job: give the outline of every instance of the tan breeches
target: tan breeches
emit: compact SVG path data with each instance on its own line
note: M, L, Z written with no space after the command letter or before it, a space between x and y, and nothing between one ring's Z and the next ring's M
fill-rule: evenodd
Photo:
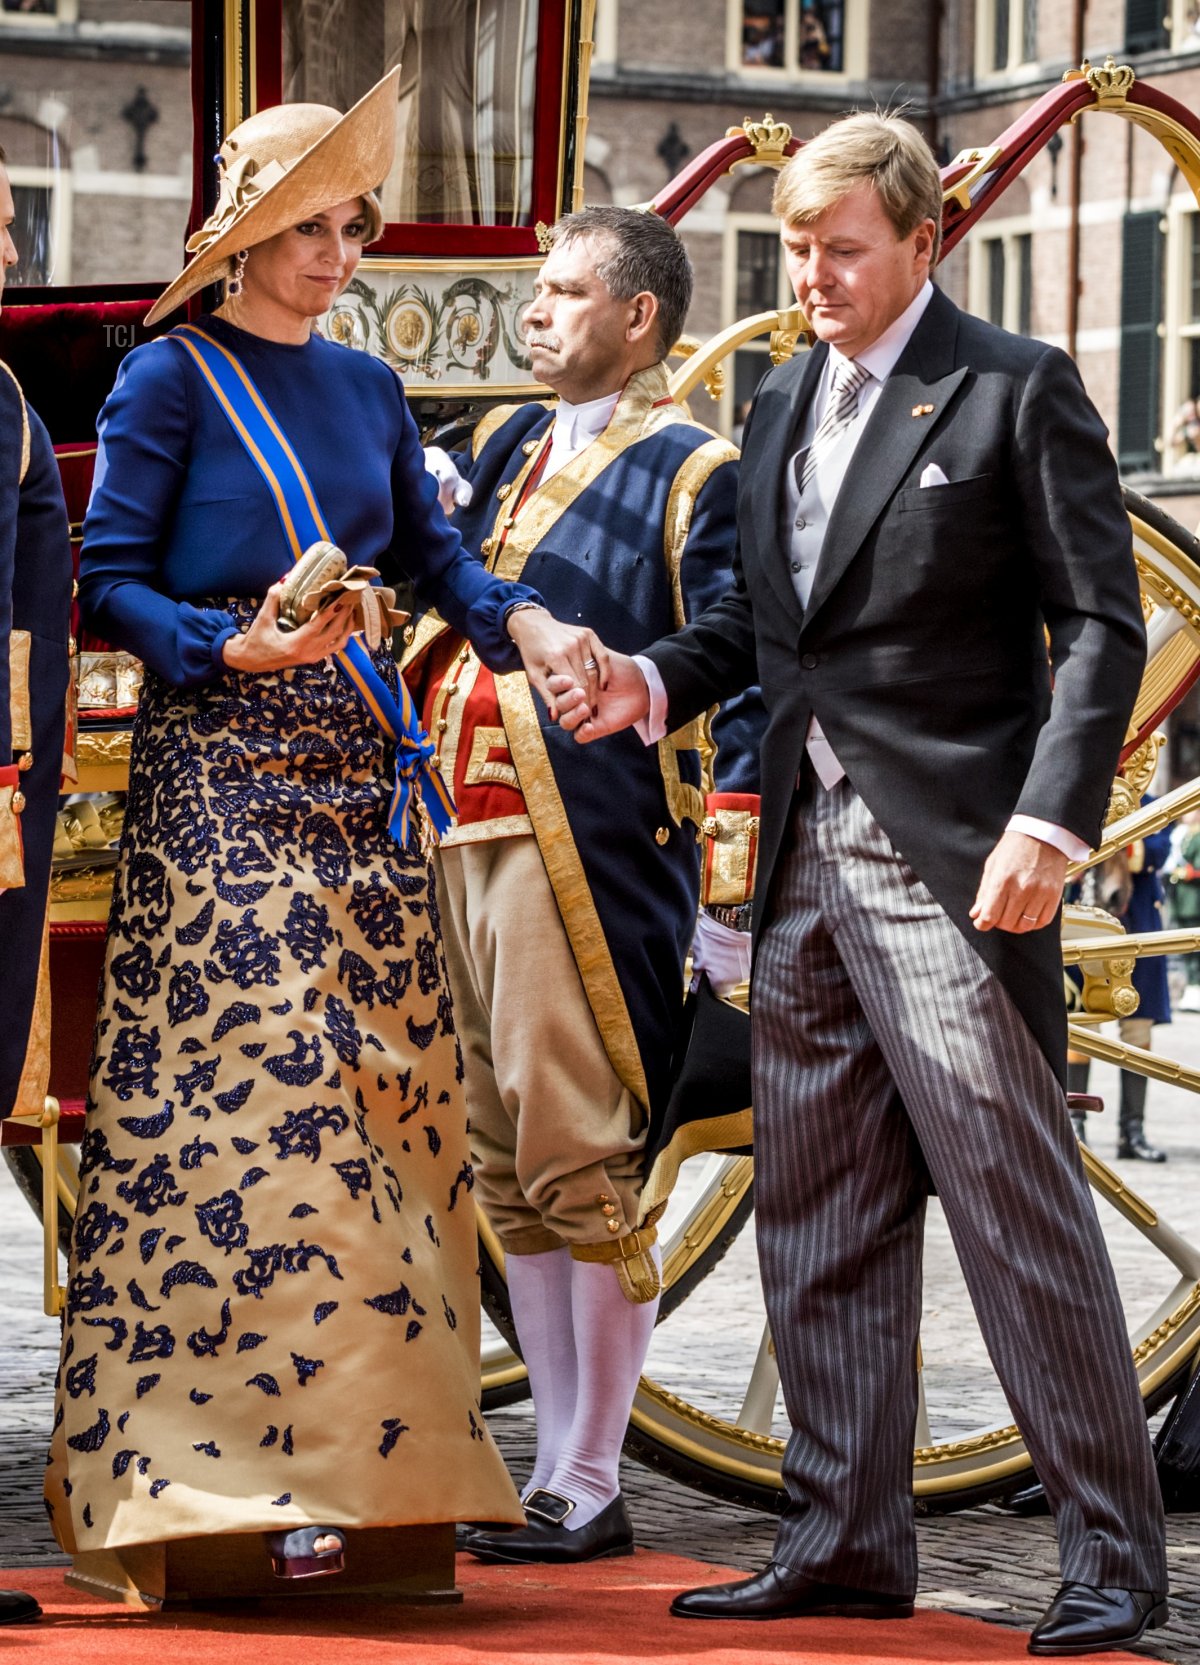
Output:
M641 1108L612 1067L592 1013L536 840L525 835L439 849L436 859L443 941L464 1063L471 1143L480 1198L506 1252L531 1255L567 1244L609 1243L637 1226L645 1129Z

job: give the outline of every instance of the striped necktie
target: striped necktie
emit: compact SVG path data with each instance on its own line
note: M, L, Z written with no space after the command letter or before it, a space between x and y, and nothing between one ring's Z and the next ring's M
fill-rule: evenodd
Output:
M842 359L834 370L830 394L824 414L804 459L802 469L799 473L799 490L802 497L816 471L826 459L856 417L860 390L871 374L853 360Z

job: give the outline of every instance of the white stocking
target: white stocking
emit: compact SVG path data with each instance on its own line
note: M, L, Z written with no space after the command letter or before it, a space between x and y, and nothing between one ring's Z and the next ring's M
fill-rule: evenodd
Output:
M507 1255L506 1273L514 1323L529 1377L535 1410L537 1442L534 1469L524 1491L548 1484L560 1451L568 1436L574 1415L577 1373L572 1318L572 1263L567 1246L532 1255Z
M560 1454L547 1488L573 1500L577 1506L565 1523L569 1530L585 1526L617 1495L619 1458L636 1390L658 1310L658 1298L638 1305L626 1301L611 1264L571 1261L571 1303L578 1385L574 1417L567 1441ZM651 1251L661 1272L661 1253L656 1243Z

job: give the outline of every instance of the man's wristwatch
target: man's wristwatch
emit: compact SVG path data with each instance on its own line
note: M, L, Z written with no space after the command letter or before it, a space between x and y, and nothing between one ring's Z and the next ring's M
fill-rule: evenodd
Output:
M750 930L753 904L750 900L739 904L705 904L704 912L716 922L734 930L745 932Z

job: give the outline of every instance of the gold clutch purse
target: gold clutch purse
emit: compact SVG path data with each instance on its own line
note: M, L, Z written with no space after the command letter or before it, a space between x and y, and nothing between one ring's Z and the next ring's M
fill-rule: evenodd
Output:
M283 581L280 601L279 628L285 632L297 629L340 595L351 594L356 598L356 629L361 632L369 649L377 649L387 634L406 623L409 615L395 609L395 590L377 585L379 570L368 566L347 567L346 555L336 546L324 540L310 546L301 556Z

